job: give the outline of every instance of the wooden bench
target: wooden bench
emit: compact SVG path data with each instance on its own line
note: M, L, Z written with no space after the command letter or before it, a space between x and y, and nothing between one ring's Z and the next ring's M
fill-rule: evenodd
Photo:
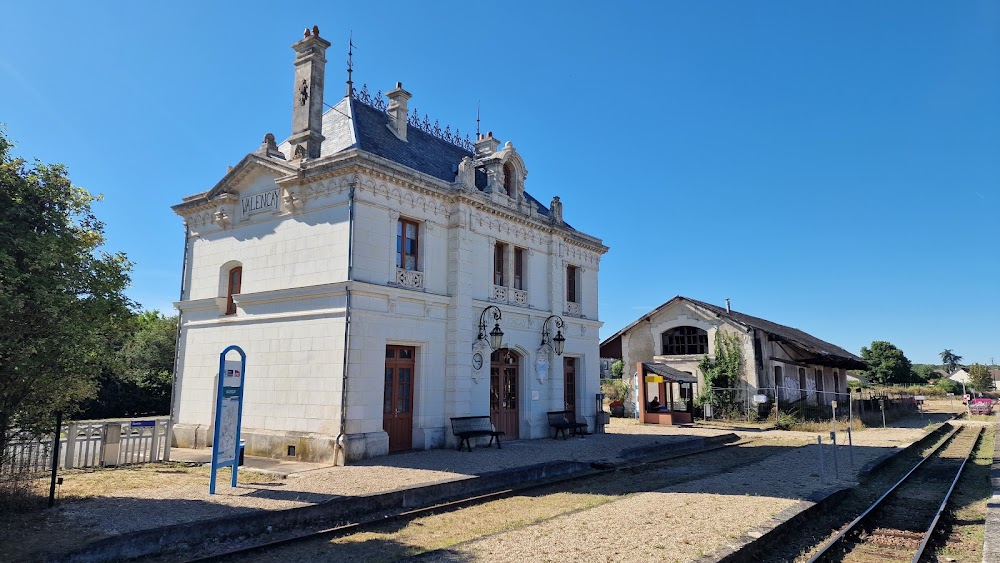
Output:
M471 447L470 438L483 437L490 436L490 441L487 447L491 447L495 438L498 449L500 449L500 436L506 433L495 429L489 416L466 416L464 417L451 417L451 421L454 435L460 439L458 450L461 451L463 442L471 453Z
M566 431L570 430L571 434L576 435L586 432L587 426L587 422L577 422L574 411L551 411L547 413L549 427L555 428L555 434L554 438L557 439L560 432L562 432L564 439L568 439Z

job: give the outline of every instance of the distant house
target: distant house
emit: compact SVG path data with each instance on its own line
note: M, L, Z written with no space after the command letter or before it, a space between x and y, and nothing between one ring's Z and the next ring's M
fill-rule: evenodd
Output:
M865 370L869 366L856 355L797 329L682 296L677 296L636 320L601 343L600 354L601 358L622 358L628 375L634 372L639 362L655 362L696 377L699 391L704 385L704 378L697 365L703 356L715 356L716 334L736 334L742 345L744 364L739 385L750 392L776 394L780 400L805 400L811 404L827 404L847 389L846 370Z
M946 370L942 369L936 369L931 372L932 378L938 378L936 379L944 378L948 378L949 374Z
M846 372L846 376L848 383L855 382L861 384L862 386L870 384L867 377L858 374L850 371Z
M964 384L968 384L970 375L965 369L959 369L947 377L950 379L958 383Z

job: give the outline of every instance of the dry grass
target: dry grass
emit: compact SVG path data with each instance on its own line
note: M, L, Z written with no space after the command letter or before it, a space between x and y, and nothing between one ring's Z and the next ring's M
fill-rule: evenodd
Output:
M55 510L47 510L48 478L37 478L31 481L29 489L35 493L25 502L21 502L15 507L4 505L0 515L0 561L28 561L39 560L47 553L65 553L82 544L99 539L105 535L75 524L68 524L60 511L60 507L94 498L110 496L127 496L128 491L186 484L208 487L211 467L179 463L159 463L116 468L89 470L70 470L59 472L65 482L57 491L57 506ZM239 478L242 483L256 483L273 481L274 477L250 471L240 471ZM219 471L217 479L224 483L230 479L231 471L226 468Z
M210 476L211 468L207 465L168 462L115 468L91 470L70 470L59 473L65 480L60 492L62 502L72 502L95 497L117 495L131 490L204 484L206 487ZM251 471L242 470L238 473L240 482L246 484L260 483L273 481L274 477ZM223 468L218 471L217 480L222 483L227 483L231 476L230 468Z

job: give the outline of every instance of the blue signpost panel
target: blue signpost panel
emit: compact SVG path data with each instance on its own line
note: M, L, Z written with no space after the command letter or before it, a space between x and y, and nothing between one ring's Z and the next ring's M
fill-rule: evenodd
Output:
M231 345L220 353L220 361L213 446L212 465L210 481L210 494L215 494L217 469L228 466L232 468L232 487L236 487L237 481L240 435L245 377L246 354L239 346ZM226 359L230 352L239 353L239 359Z

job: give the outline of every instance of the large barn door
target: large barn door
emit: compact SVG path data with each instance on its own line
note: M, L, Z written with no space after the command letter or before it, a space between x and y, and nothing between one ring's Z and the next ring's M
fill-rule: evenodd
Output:
M413 389L414 385L415 347L386 345L385 381L383 411L383 427L389 437L389 451L402 451L412 449Z
M519 439L519 386L519 372L520 356L511 349L501 349L491 354L490 401L490 415L496 430L505 432L506 439Z

